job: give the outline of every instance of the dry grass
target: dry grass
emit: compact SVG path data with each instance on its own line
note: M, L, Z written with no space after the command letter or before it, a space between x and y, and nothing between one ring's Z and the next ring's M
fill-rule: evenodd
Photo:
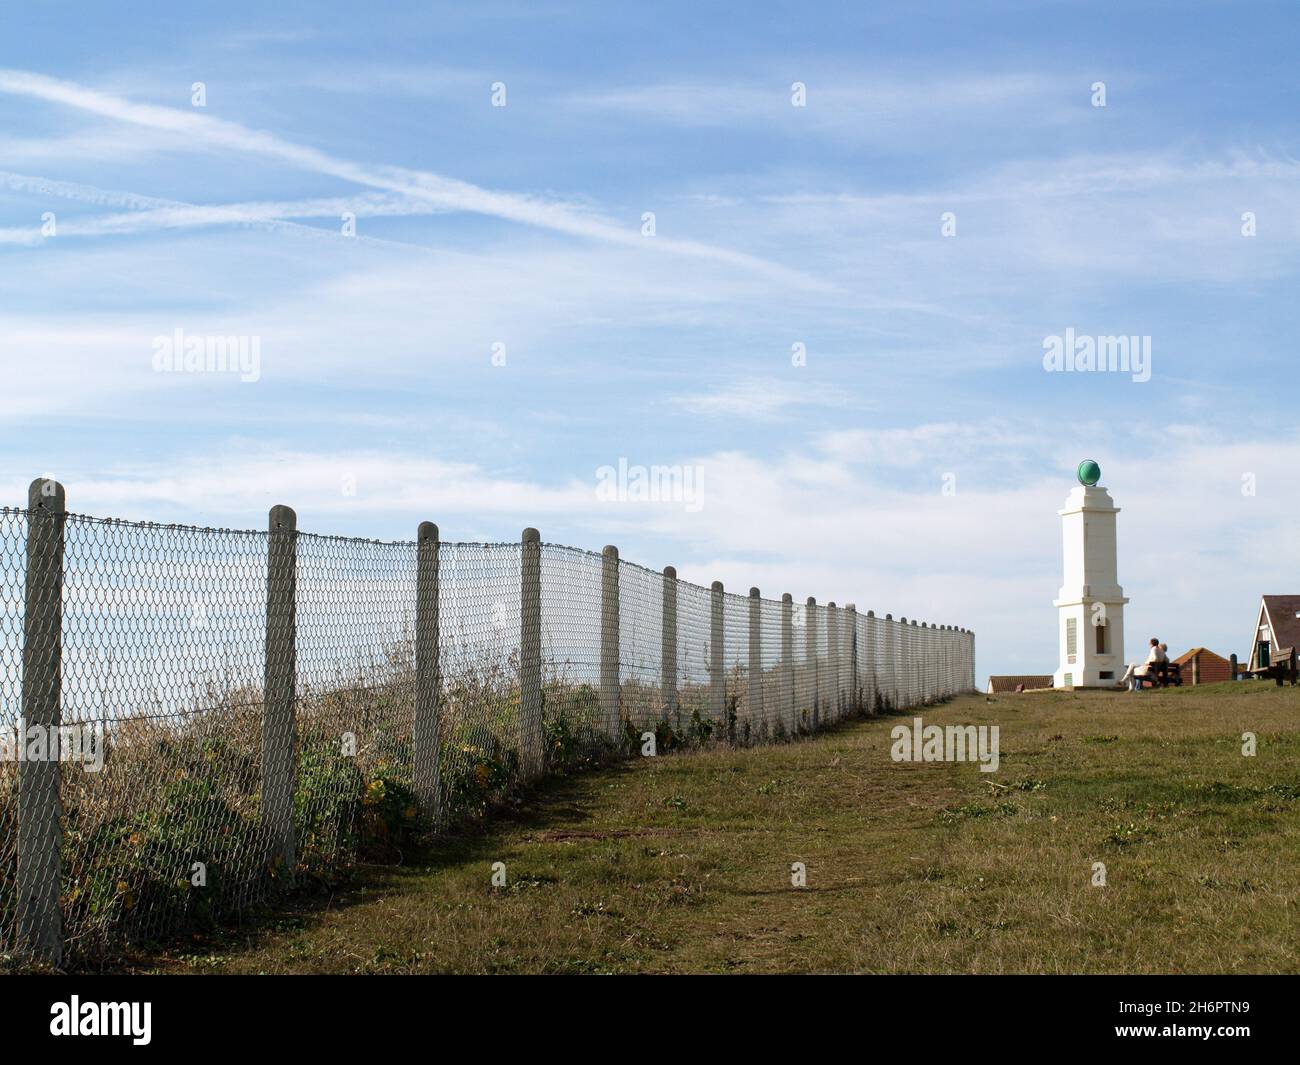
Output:
M927 722L1000 725L1002 769L982 775L973 764L894 764L888 730L911 715L857 722L829 734L787 745L650 759L548 783L527 797L526 806L404 868L370 867L347 894L183 954L137 960L136 969L215 972L1297 972L1300 918L1300 692L1247 683L1140 695L1099 693L967 696L921 712ZM790 887L790 863L807 863L808 888ZM490 887L490 864L506 863L508 887ZM1090 887L1093 862L1106 863L1108 886ZM1241 734L1258 735L1258 756L1242 757Z

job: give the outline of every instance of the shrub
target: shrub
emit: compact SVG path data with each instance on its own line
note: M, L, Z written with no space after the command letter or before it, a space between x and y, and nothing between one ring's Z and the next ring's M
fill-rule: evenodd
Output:
M363 815L362 852L365 856L383 860L400 856L401 850L414 841L421 827L417 798L410 784L388 766L380 766L374 776L366 782L361 803Z
M63 902L68 926L81 926L92 939L101 938L109 927L120 924L129 935L154 936L176 929L211 926L224 914L238 908L239 887L257 874L260 837L257 823L239 811L205 779L182 772L164 788L156 803L133 814L116 816L83 831L78 817L70 816L63 847ZM205 883L200 887L190 883L196 861L203 864Z
M479 743L464 742L443 747L441 777L450 815L482 815L491 800L500 797L519 774L518 752L512 749L506 749L496 737L491 735Z
M298 763L298 784L295 796L295 819L298 844L298 869L312 879L325 880L334 876L340 866L350 863L358 848L358 818L366 781L354 758L344 756L331 742L311 742L300 752Z

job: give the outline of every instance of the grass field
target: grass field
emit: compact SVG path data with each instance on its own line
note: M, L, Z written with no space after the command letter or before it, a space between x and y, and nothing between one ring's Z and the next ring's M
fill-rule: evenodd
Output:
M893 763L889 731L912 714L854 722L820 737L780 746L660 757L554 781L480 828L400 867L366 867L347 891L184 951L134 960L135 971L404 973L417 972L1297 972L1300 929L1300 691L1258 682L1155 693L1048 693L994 697L969 695L921 712L927 723L997 724L1001 730L1001 768L985 775L974 765ZM807 888L791 887L791 863L807 864ZM489 883L494 861L506 865L506 888ZM1256 734L1258 754L1242 755L1242 733ZM1106 864L1106 886L1092 886L1095 862Z

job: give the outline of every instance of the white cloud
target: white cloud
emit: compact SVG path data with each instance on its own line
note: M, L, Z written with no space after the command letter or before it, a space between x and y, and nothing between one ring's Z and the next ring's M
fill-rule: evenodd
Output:
M724 417L769 419L793 408L846 406L846 397L826 386L788 379L760 378L736 381L714 390L676 396L672 402L690 413L708 417Z
M969 459L976 448L983 453L982 466L992 465L990 458L996 454L998 462L1021 461L1028 450L1040 444L1041 440L1030 433L1014 429L1003 421L985 421L978 423L931 423L899 428L834 430L818 434L814 439L817 447L836 460L851 464L912 467L928 461L947 461L950 465L954 459Z
M1002 308L1028 289L1042 288L1044 271L1092 291L1109 291L1132 279L1235 281L1295 274L1300 233L1300 162L1263 151L1191 154L1148 149L1123 153L1075 153L1003 163L959 180L919 184L907 190L829 187L815 174L783 179L794 191L755 189L754 197L772 210L764 215L764 232L771 241L835 245L843 261L818 263L820 272L849 291L860 286L874 296L924 292L931 307L947 307L965 314L991 292L1003 297ZM1243 239L1241 215L1254 211L1260 228L1258 238ZM940 237L941 216L947 211L956 215L956 237Z
M624 226L574 206L534 196L498 192L438 174L392 166L366 166L228 120L167 107L135 103L70 82L24 71L0 69L0 91L62 104L110 119L176 135L178 149L199 147L223 149L270 158L304 170L427 202L441 209L482 214L592 240L710 260L754 272L792 284L814 288L826 287L823 282L751 255L697 241L663 236L644 238L637 227Z
M472 464L361 450L326 454L263 448L239 441L222 444L218 455L190 452L156 461L109 465L104 473L72 471L59 474L71 495L70 506L78 512L146 520L162 511L171 516L184 515L194 522L261 515L274 503L287 503L298 509L300 529L313 532L340 516L363 516L380 512L388 522L401 516L550 514L593 506L594 488L577 482L552 489L507 476L495 475ZM17 481L8 485L8 496L15 497Z
M97 216L77 216L59 221L54 236L45 236L41 225L0 229L0 244L36 245L58 237L98 237L145 233L171 229L226 225L254 225L273 231L290 231L309 236L337 239L339 222L346 211L358 219L391 216L427 215L438 213L438 208L428 203L392 195L373 194L350 197L324 197L293 201L278 201L199 206L8 172L0 172L0 186L14 191L62 198L84 203L133 208L125 213ZM335 225L329 230L299 225L285 220L302 218L328 218ZM388 244L425 250L422 246L383 241Z
M295 505L303 531L336 532L341 524L363 535L406 537L419 519L438 520L445 539L513 539L526 524L585 549L616 542L626 559L656 568L671 561L685 579L705 585L718 578L732 591L756 585L773 598L790 593L977 630L983 672L1048 671L1055 665L1056 619L1051 603L1061 579L1059 507L1070 487L1073 461L1048 425L1036 429L1040 467L1007 484L980 476L1009 443L992 430L987 451L979 451L980 426L948 425L939 433L915 432L906 448L882 447L873 466L826 454L822 441L798 440L776 460L737 450L662 457L701 466L705 505L697 513L672 504L607 503L596 497L593 471L570 471L549 483L468 463L378 450L310 452L235 442L99 472L94 465L57 472L65 482L73 509L93 514L258 527L274 502ZM1300 568L1300 546L1294 542L1293 471L1300 462L1300 435L1226 440L1204 431L1159 432L1155 427L1139 454L1098 454L1106 483L1122 510L1119 520L1120 579L1132 601L1125 614L1131 657L1146 634L1158 634L1177 649L1204 644L1224 654L1242 652L1255 597L1264 592L1294 592L1275 576ZM967 443L969 456L954 496L943 496L940 484L900 485L891 475L946 458L953 439ZM7 499L25 499L26 483L15 480L6 486ZM1243 473L1255 474L1257 494L1241 493ZM344 477L355 478L356 496L343 493Z
M881 140L901 135L910 140L922 132L932 136L937 129L965 125L983 114L990 123L1005 123L1010 109L1033 109L1034 124L1065 121L1067 113L1060 103L1066 79L1050 79L1031 72L940 77L901 73L871 79L818 66L801 75L796 64L789 76L740 80L701 79L669 81L569 94L560 102L579 112L602 113L691 128L771 127L780 122L851 140ZM792 85L797 80L806 85L806 107L791 106Z

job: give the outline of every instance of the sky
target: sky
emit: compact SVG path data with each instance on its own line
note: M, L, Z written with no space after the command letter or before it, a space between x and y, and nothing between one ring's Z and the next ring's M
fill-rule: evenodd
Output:
M907 3L858 4L377 3L175 4L7 4L0 18L0 502L21 506L33 477L57 477L79 514L262 529L272 504L293 505L300 530L406 540L431 519L447 540L510 541L534 525L548 542L620 548L622 557L700 583L834 601L976 631L979 683L989 673L1049 673L1056 667L1061 507L1080 459L1095 458L1117 505L1129 660L1156 634L1176 653L1194 645L1245 655L1260 594L1296 592L1295 477L1300 451L1293 394L1300 232L1300 87L1293 70L1300 11L1283 3ZM1145 367L1055 372L1043 362L1052 337L1137 337ZM168 366L177 339L241 337L249 362L233 371ZM608 488L618 467L677 470L690 491L648 500Z

